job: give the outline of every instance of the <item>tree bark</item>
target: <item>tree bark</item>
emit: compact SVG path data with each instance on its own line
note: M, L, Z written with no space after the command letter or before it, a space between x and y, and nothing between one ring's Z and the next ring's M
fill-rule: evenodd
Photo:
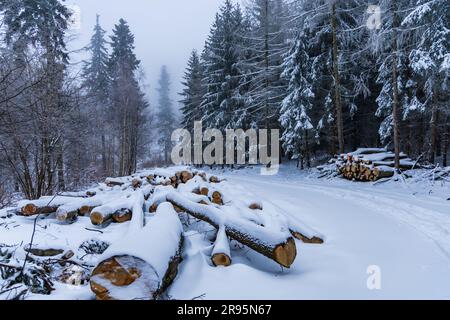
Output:
M399 119L399 101L398 97L399 93L398 84L398 72L397 68L398 58L398 36L397 31L398 25L397 0L392 1L393 28L392 33L392 76L393 98L392 116L393 122L393 134L395 157L395 167L398 172L400 169L400 142Z
M444 127L444 131L442 139L443 166L445 167L448 166L448 155L450 135L450 128L449 119L450 118L446 117L447 121L446 120L446 124Z
M431 119L430 126L430 146L429 161L433 164L435 163L436 157L437 146L438 126L438 110L436 106L433 106L432 109Z
M345 149L344 132L342 104L341 96L340 79L338 55L337 30L336 7L336 3L337 2L333 1L332 8L331 20L332 34L333 58L333 71L335 95L336 122L338 134L339 153L344 153Z

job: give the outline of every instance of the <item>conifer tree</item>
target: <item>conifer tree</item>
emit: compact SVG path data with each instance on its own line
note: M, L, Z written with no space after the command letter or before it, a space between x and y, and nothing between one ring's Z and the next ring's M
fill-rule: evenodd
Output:
M164 155L164 160L166 164L169 164L172 147L172 143L171 139L173 131L177 128L177 125L172 103L170 96L170 77L166 66L162 66L160 75L158 91L159 95L159 102L157 118L158 124L157 124L159 136L159 143Z

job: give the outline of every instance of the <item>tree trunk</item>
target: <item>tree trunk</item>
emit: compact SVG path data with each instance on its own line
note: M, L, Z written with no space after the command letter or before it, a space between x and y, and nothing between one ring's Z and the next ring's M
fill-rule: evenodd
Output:
M433 164L435 163L436 159L437 144L438 128L438 110L436 106L432 106L432 112L430 126L430 146L429 161Z
M340 78L339 67L338 54L337 31L336 6L336 2L333 2L332 7L331 21L332 31L333 60L333 72L335 92L336 123L338 134L339 153L344 153L345 151L343 120L342 104L341 97Z
M397 30L398 26L397 5L397 0L393 0L392 3L393 25L392 36L392 76L393 98L392 116L393 122L393 135L395 155L395 167L398 172L400 169L400 142L399 119L399 103L398 94L399 96L398 87L398 72L397 68L398 58L398 37Z
M450 139L450 128L449 119L450 118L446 117L447 121L443 131L444 131L442 139L443 166L445 167L448 166L448 154Z
M102 151L102 170L103 170L102 174L105 175L107 174L107 163L106 146L106 138L104 134L102 134L101 139L102 147L101 145Z
M58 182L58 191L64 191L65 189L64 167L63 148L63 143L62 138L60 138L57 144L56 149L57 154L56 157L57 174Z

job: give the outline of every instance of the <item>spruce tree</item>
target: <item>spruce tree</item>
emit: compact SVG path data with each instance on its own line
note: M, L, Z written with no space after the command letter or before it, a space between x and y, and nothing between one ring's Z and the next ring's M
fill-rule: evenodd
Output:
M281 77L283 60L283 56L288 50L286 38L287 38L287 30L285 29L287 25L288 15L286 11L286 5L283 0L252 0L248 9L250 13L251 25L249 32L243 34L243 38L248 41L248 46L251 54L245 62L250 69L251 79L250 95L252 107L256 124L260 128L274 129L278 127L278 120L281 103L283 99L287 84L284 78Z
M406 31L400 28L400 24L403 19L410 11L412 7L409 0L396 0L388 1L386 0L380 3L384 12L386 12L382 26L378 33L380 35L381 53L379 56L379 69L377 82L383 86L377 100L378 106L377 115L384 120L380 126L379 134L382 141L387 142L392 142L395 154L395 166L398 171L400 168L401 128L401 114L409 110L410 93L410 89L416 86L414 79L411 79L409 68L407 61L410 49L411 39ZM416 103L417 99L412 101Z
M182 83L185 88L181 94L184 98L179 102L183 103L181 109L183 118L182 123L183 127L191 132L193 131L195 121L200 121L202 117L202 113L200 108L205 92L203 81L204 73L203 65L197 51L194 50L191 54L185 74Z
M162 149L165 163L168 164L170 160L170 157L172 149L172 143L171 139L173 131L177 128L177 124L173 110L172 102L170 98L170 77L166 66L162 66L160 75L158 91L159 95L159 102L157 118L157 125L159 133L159 144Z
M141 93L135 73L139 66L140 62L136 57L134 50L134 36L125 20L121 19L114 29L111 38L111 44L112 52L108 63L111 80L112 115L114 120L114 127L119 143L118 175L131 175L136 169L136 157L137 149L136 142L140 133L135 130L139 123L144 120L140 117L140 113L142 106Z
M239 6L234 6L230 0L227 0L217 15L207 42L205 53L205 76L206 93L202 104L203 120L205 124L208 128L216 128L220 130L224 130L228 128L243 128L247 119L244 115L247 109L247 101L242 90L242 79L243 73L241 68L242 56L241 37L238 35L241 34L244 27L244 20Z
M404 28L409 29L418 45L411 52L408 57L410 67L417 78L422 88L413 98L413 102L404 109L409 112L419 112L427 117L430 121L429 161L434 164L438 151L439 133L442 133L443 149L448 149L448 140L445 138L448 136L450 111L448 103L449 99L450 53L450 31L448 27L450 22L450 17L448 13L448 3L443 0L429 1L431 0L420 0L417 7L408 15L404 19L401 24ZM446 152L443 157L446 158Z
M309 151L310 138L314 136L312 120L309 114L313 106L312 101L313 95L310 70L311 62L307 50L307 39L304 33L300 33L294 46L285 61L283 75L289 83L288 90L289 93L282 103L280 122L284 132L282 138L284 150L294 158L299 159L302 167L306 157L308 166L310 165L309 159L310 149Z
M89 103L94 120L95 129L94 134L101 139L102 174L107 175L111 174L111 165L108 160L107 151L107 144L111 142L111 138L107 138L108 132L112 132L109 124L112 120L109 115L109 107L110 79L108 67L109 59L107 48L107 42L105 38L106 31L100 26L99 15L97 15L96 24L94 28L94 32L88 50L91 58L85 62L83 69L83 76L87 99Z

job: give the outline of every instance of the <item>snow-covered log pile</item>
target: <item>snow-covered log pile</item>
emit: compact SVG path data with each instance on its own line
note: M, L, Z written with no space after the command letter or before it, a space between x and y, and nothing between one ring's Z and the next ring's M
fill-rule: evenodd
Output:
M66 193L33 201L22 201L15 212L26 219L37 217L48 220L55 219L55 223L77 225L80 220L80 228L90 221L92 230L103 233L102 229L109 228L111 224L126 223L128 231L118 237L92 265L90 283L91 290L99 300L120 299L160 299L164 292L176 277L182 255L183 233L194 231L190 219L194 218L196 226L201 225L215 231L215 237L210 239L211 245L207 252L212 267L227 267L233 263L233 250L252 250L286 268L292 267L297 255L297 248L295 238L307 243L323 243L322 236L292 217L255 199L248 199L233 190L237 189L218 177L188 168L170 168L145 171L128 177L110 178L88 192ZM52 252L53 248L43 248L44 252ZM69 278L71 268L63 272ZM109 234L118 229L110 227Z
M383 178L389 178L393 176L395 172L395 154L384 149L380 148L361 148L353 152L345 154L342 154L332 161L335 162L338 173L348 180L365 182L370 181L376 181ZM406 170L412 169L415 165L415 162L409 158L406 154L402 153L400 155L400 168Z

